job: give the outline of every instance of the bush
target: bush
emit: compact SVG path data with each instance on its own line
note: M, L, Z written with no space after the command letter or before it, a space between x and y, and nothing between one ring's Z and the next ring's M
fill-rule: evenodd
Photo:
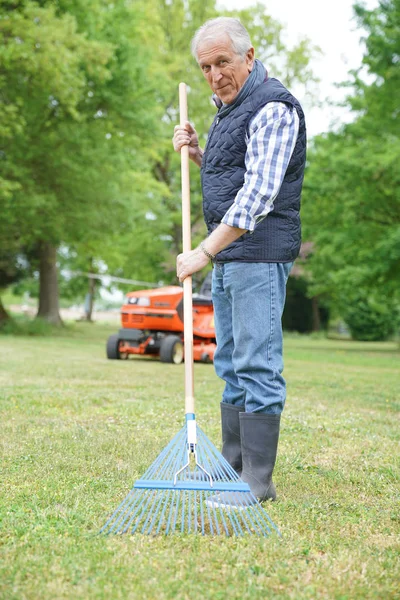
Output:
M395 332L399 324L399 313L397 307L390 301L385 298L379 298L379 301L371 294L364 292L350 299L348 304L343 311L343 317L350 330L351 335L354 340L365 341L384 341L391 337Z
M55 327L43 319L37 318L32 319L24 316L14 316L0 326L0 334L10 335L33 336L48 336L52 334Z

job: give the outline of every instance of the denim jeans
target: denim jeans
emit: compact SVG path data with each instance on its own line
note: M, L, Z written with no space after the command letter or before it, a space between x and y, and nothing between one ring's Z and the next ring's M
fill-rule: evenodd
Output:
M214 358L214 364L217 375L225 381L222 402L245 407L246 412L254 412L278 414L282 412L286 397L285 379L282 377L283 365L282 353L283 347L281 319L284 307L286 291L286 283L293 263L262 263L228 262L214 264L212 283L212 288L217 346Z

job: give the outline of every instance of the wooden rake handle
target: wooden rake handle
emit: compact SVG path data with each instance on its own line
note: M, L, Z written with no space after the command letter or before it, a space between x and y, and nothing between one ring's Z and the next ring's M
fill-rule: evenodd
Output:
M192 276L187 276L183 283L184 317L184 350L185 372L185 413L195 413L193 363L193 320L192 297ZM191 230L190 207L190 190L189 167L189 147L186 145L181 148L181 178L182 200L182 244L184 253L191 251ZM179 96L180 126L183 127L188 119L187 96L186 83L179 83Z

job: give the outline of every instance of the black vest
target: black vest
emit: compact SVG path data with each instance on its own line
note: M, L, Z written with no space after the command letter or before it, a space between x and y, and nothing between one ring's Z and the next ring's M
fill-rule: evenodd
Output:
M300 203L306 156L306 132L304 115L300 104L278 80L271 78L260 85L240 104L223 117L218 112L211 126L202 162L201 171L204 216L209 234L219 225L223 217L232 204L237 193L243 185L245 173L246 135L251 118L265 105L270 102L280 101L296 108L299 118L299 133L295 147L280 190L274 201L274 208L256 227L254 231L243 235L217 255L217 261L278 262L291 262L298 256L301 242Z

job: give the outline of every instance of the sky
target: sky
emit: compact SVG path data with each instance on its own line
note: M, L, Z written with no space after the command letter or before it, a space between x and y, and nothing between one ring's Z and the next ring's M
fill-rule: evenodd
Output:
M348 91L340 90L335 87L335 83L348 80L348 71L360 66L363 54L363 45L359 42L364 30L357 29L352 10L354 0L336 0L329 2L325 0L261 0L268 14L284 26L283 40L291 47L302 37L307 36L313 44L320 47L322 55L312 62L314 73L321 81L318 90L318 98L325 103L323 109L309 106L299 90L298 99L304 106L306 115L308 132L310 136L327 131L332 123L351 120L351 116L345 108L332 107L324 100L339 101L343 100ZM218 4L231 10L245 8L256 4L256 0L219 0ZM363 0L368 10L378 7L378 0ZM293 88L292 92L296 95L298 91Z

